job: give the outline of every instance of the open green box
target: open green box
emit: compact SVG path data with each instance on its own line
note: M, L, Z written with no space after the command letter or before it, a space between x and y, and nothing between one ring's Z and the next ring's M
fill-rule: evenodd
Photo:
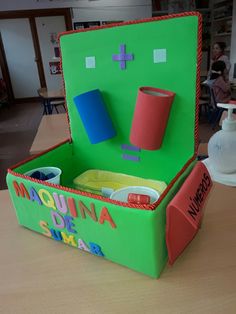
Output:
M71 139L9 169L7 177L7 182L16 211L19 224L40 233L138 271L157 278L160 274L168 259L166 239L166 215L167 207L182 187L195 165L198 115L197 101L200 57L201 18L198 13L182 14L119 24L60 34L60 43L66 100L71 133ZM150 86L175 92L175 96L161 148L157 150L124 151L124 145L130 145L129 137L138 89L142 86ZM90 169L98 169L167 182L167 188L156 203L149 205L138 205L118 202L102 196L75 189L73 183L75 177ZM75 96L99 88L106 104L117 135L105 141L95 144L91 144L73 100ZM29 170L45 166L59 167L62 171L61 184L56 185L33 179L23 174ZM125 69L121 69L120 62L112 60L112 55L119 53L119 46L125 45L126 53L133 53L133 60L126 61ZM93 65L86 66L86 57L92 57ZM135 156L134 160L121 157L125 154ZM154 62L155 53L157 57Z

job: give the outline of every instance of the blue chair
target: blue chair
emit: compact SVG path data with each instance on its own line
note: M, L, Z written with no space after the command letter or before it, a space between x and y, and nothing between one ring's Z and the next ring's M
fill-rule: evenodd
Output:
M51 114L53 113L53 109L55 109L57 113L59 113L58 108L59 107L61 106L64 112L66 112L65 103L65 102L64 98L60 97L49 97L48 95L47 88L41 88L37 90L38 94L42 101L43 107L43 115L46 114L46 115Z

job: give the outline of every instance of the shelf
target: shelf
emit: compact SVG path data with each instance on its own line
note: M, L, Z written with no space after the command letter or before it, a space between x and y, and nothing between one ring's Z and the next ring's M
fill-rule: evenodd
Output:
M213 19L213 22L217 22L229 20L232 20L232 16L228 16L226 17L219 18L217 19Z
M221 11L219 12L227 10L228 8L225 4L224 6L220 6L220 7L213 8L213 12L214 12Z
M152 11L152 15L168 15L169 13L169 11L167 10L154 10L156 11ZM202 12L206 13L207 12L211 12L210 8L196 8L196 12L197 11L201 13Z
M226 36L231 36L231 32L229 33L222 33L216 34L218 33L214 34L214 37L219 37L223 36L221 37Z
M232 0L223 0L221 1L216 1L214 2L214 6L216 6L216 8L231 4L232 4Z
M168 15L168 10L160 10L156 11L152 11L152 16L167 15Z
M204 12L211 12L210 8L196 8L196 11L201 12L199 13Z

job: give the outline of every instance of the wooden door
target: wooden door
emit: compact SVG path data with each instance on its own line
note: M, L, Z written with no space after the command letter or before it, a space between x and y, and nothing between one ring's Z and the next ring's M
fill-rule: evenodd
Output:
M43 60L41 52L46 49L43 46L42 28L40 29L41 18L48 17L63 19L64 23L64 30L59 27L58 32L72 29L72 24L69 9L47 9L45 10L13 11L0 12L0 26L2 41L0 39L0 65L2 70L3 78L7 85L9 98L14 102L29 101L35 100L37 96L37 89L41 87L46 87L50 80L47 79L49 70L45 65L47 61Z

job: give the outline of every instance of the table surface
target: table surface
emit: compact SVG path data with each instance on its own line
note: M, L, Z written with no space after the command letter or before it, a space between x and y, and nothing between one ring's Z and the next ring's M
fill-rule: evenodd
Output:
M55 114L51 115L45 115L43 116L39 126L38 130L31 147L30 149L30 153L31 155L39 153L54 146L54 145L58 144L67 139L70 138L69 126L67 118L67 114Z
M0 313L29 314L46 313L81 313L95 314L100 313L123 313L127 314L134 313L169 313L234 314L236 307L236 189L215 183L206 204L202 227L191 243L172 267L167 265L159 280L153 279L119 265L70 247L36 233L18 225L14 211L7 190L0 192L0 245L1 249L0 268L1 285L0 290Z
M64 93L62 89L60 90L47 90L47 88L40 88L38 92L41 97L47 99L65 98L64 97Z

